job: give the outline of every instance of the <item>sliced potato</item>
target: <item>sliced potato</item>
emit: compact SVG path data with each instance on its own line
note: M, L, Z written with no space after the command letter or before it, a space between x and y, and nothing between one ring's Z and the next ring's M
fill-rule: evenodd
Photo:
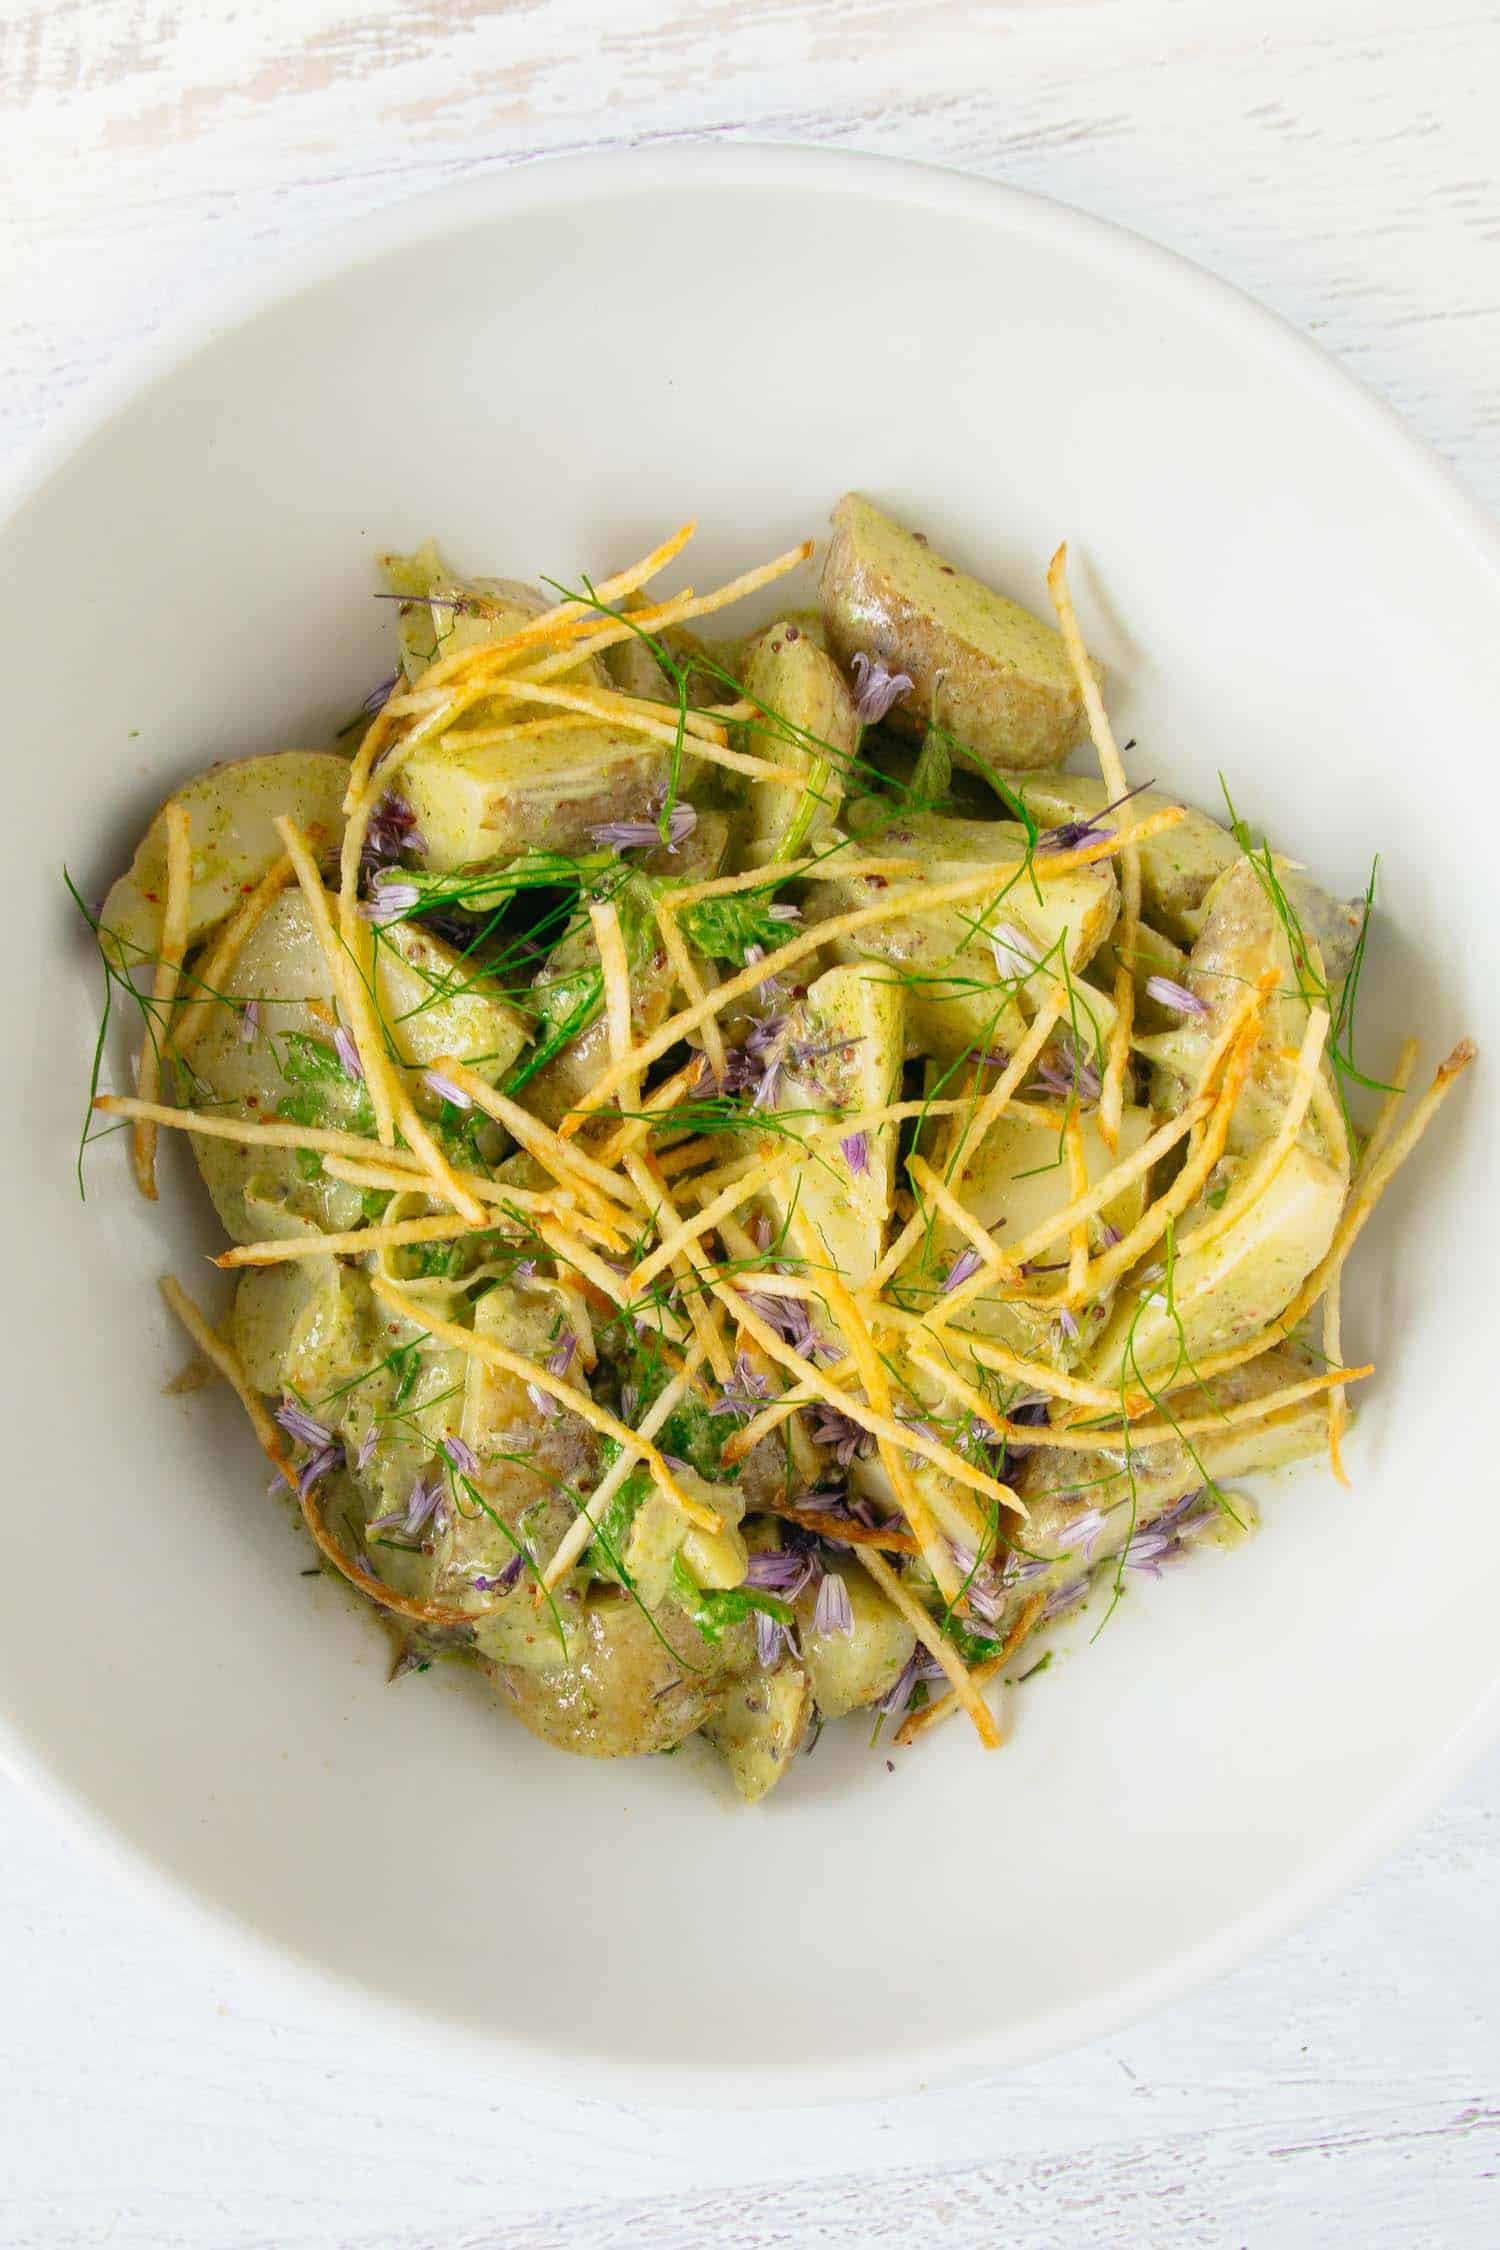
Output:
M745 726L744 747L748 753L805 771L806 785L754 782L750 786L750 836L744 866L797 857L817 847L819 837L830 827L842 802L849 765L857 749L861 730L850 692L834 661L795 622L780 620L751 642L743 677L744 695L759 706L763 716Z
M1317 1455L1327 1443L1327 1402L1315 1396L1261 1419L1147 1445L1094 1450L1036 1449L1024 1456L1015 1484L1029 1511L1019 1545L1025 1550L1002 1629L1022 1602L1039 1591L1049 1596L1120 1552L1130 1540L1149 1532L1166 1510L1211 1479L1222 1486ZM1314 1362L1292 1349L1278 1349L1186 1393L1182 1411L1194 1418L1287 1388L1315 1372ZM1236 1495L1233 1515L1215 1518L1212 1536L1232 1538L1255 1521L1250 1503Z
M819 599L832 652L846 668L858 652L910 675L914 687L891 712L892 722L918 731L935 718L976 756L966 764L1009 771L1059 763L1084 731L1081 700L1061 636L1034 615L948 563L918 534L905 529L862 496L850 493L837 504Z
M1343 1172L1302 1146L1294 1146L1274 1178L1248 1209L1198 1250L1190 1227L1180 1235L1172 1268L1171 1303L1161 1271L1122 1288L1090 1360L1090 1371L1098 1380L1136 1385L1140 1380L1189 1379L1193 1362L1254 1335L1276 1317L1329 1246L1343 1204L1346 1182ZM1233 1196L1235 1180L1254 1158L1225 1169L1227 1194Z
M1014 1049L1042 997L1050 992L1065 957L1074 976L1081 1033L1087 1048L1102 1046L1114 1017L1110 998L1077 976L1112 930L1118 910L1118 884L1108 861L1083 866L1033 887L1014 873L1025 854L1026 831L1016 823L950 818L931 813L860 817L857 838L860 856L909 860L910 873L869 876L839 872L840 860L831 861L828 877L813 887L809 919L871 906L891 886L920 891L1003 865L991 899L904 914L832 943L840 959L884 960L905 984L907 1038L912 1049L950 1063L972 1050ZM1028 974L1027 961L1043 963Z
M847 965L826 972L813 983L794 1016L776 1113L785 1118L784 1130L798 1136L816 1129L819 1115L882 1108L895 1100L900 1089L903 1049L903 997L901 987L881 971ZM769 1188L766 1196L781 1220L795 1209L821 1236L829 1263L855 1291L869 1279L881 1255L894 1192L895 1124L884 1124L864 1132L864 1169L857 1169L842 1146L826 1147Z
M795 1602L803 1662L811 1681L814 1702L825 1718L836 1718L877 1701L895 1682L915 1649L915 1636L910 1626L882 1595L866 1572L852 1562L840 1569L854 1618L849 1634L815 1632L816 1591L809 1587Z
M1000 1248L1025 1236L1072 1200L1057 1126L1013 1107L1000 1117L981 1145L947 1183ZM1043 1305L1021 1304L995 1290L977 1295L954 1316L953 1325L990 1338L1014 1350L1062 1364L1077 1356L1101 1325L1107 1308L1101 1299L1084 1310L1084 1333L1075 1346ZM901 1272L901 1300L917 1310L936 1300L956 1259L969 1247L968 1238L940 1214ZM1101 1136L1097 1111L1080 1112L1085 1163L1091 1180L1098 1180L1141 1147L1156 1123L1149 1110L1128 1103L1122 1111L1118 1149L1110 1152ZM1138 1220L1146 1205L1147 1176L1128 1182L1091 1224L1091 1247L1100 1249L1104 1224L1124 1235ZM1043 1265L1065 1266L1070 1249L1066 1236L1040 1254ZM1048 1275L1033 1276L1033 1286L1048 1287ZM1065 1276L1059 1270L1049 1278L1060 1286Z
M1171 793L1152 788L1137 793L1117 818L1141 820L1156 811L1176 806L1185 813L1181 823L1150 838L1139 846L1143 914L1178 944L1191 944L1200 926L1203 901L1214 882L1241 856L1238 844L1224 826ZM1086 819L1100 812L1109 801L1109 790L1101 775L1048 772L1021 775L1013 785L1034 818L1044 828Z
M772 1674L752 1673L729 1683L717 1712L702 1729L707 1740L724 1757L740 1796L749 1803L759 1802L784 1774L803 1741L814 1701L808 1673L794 1664L786 1664Z
M196 945L223 920L282 856L283 847L273 824L277 815L289 814L308 834L318 853L334 851L343 834L342 800L348 781L349 761L328 752L286 751L212 767L169 797L189 814L192 856L187 944ZM101 912L100 935L114 961L128 972L155 956L165 903L165 804L152 820L128 870L110 889Z
M572 1663L539 1672L512 1663L500 1668L481 1663L505 1703L529 1730L557 1748L590 1757L644 1755L670 1748L710 1720L721 1707L731 1671L748 1656L748 1634L729 1632L718 1646L709 1645L679 1608L664 1602L649 1618L627 1594L614 1588L595 1588L583 1607Z
M648 818L652 795L666 779L669 752L662 743L617 727L585 721L531 737L525 736L474 749L437 740L414 753L404 772L404 787L426 845L425 864L442 872L473 863L515 858L544 838L547 850L571 854L591 848L593 828L612 820ZM525 707L495 705L495 723L506 724Z
M1299 976L1283 922L1254 861L1240 856L1214 884L1207 897L1202 931L1191 952L1185 983L1206 1012L1180 1018L1169 1031L1144 1035L1135 1042L1140 1053L1161 1070L1161 1106L1177 1107L1183 1086L1196 1083L1210 1048L1257 979L1268 974L1276 980L1248 1075L1232 1118L1229 1145L1235 1152L1251 1149L1276 1129L1291 1081L1293 1059L1307 1028L1308 1004L1301 994L1304 980L1315 990L1323 978L1323 964L1308 931L1310 975ZM1314 1116L1304 1126L1303 1138L1347 1175L1348 1151L1342 1140L1331 1148ZM1332 1088L1332 1073L1326 1050L1320 1068L1326 1086Z
M266 1121L307 1088L286 1075L288 1036L329 1044L332 1034L332 981L301 893L289 890L272 903L225 976L222 1007L214 1007L186 1059L189 1096ZM492 1080L504 1072L525 1042L520 1016L486 980L470 978L451 949L419 928L395 924L382 931L376 992L398 1053L413 1071L446 1052L472 1056L477 1073ZM282 1195L293 1211L330 1229L354 1225L362 1206L361 1194L298 1162L298 1152L247 1147L194 1135L193 1151L227 1231L239 1242L258 1239L244 1199L255 1181ZM335 1073L317 1091L325 1122L338 1129L362 1130L363 1089ZM239 1002L258 1001L259 1020L247 1041ZM450 979L454 990L436 998Z
M501 641L553 606L557 599L535 586L515 580L462 576L446 563L434 541L430 540L409 554L388 553L379 558L390 591L405 597L397 609L397 622L403 669L412 681L435 659ZM597 658L586 659L559 676L568 679L587 678L602 682L605 676Z

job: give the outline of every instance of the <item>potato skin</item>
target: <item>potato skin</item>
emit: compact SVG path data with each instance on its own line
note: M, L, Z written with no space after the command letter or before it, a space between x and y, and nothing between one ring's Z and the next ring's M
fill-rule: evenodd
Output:
M1004 772L1057 766L1085 731L1082 704L1060 635L1028 611L955 568L930 548L921 535L907 531L858 494L847 494L837 505L819 596L831 651L846 668L860 651L910 675L914 687L890 713L891 724L919 733L934 716L982 761Z
M673 1747L714 1715L721 1704L732 1663L745 1663L750 1653L748 1635L726 1635L724 1643L711 1647L675 1606L664 1602L648 1620L625 1593L601 1589L588 1602L573 1662L547 1672L479 1663L505 1703L531 1732L555 1747L581 1755L602 1758L643 1755Z

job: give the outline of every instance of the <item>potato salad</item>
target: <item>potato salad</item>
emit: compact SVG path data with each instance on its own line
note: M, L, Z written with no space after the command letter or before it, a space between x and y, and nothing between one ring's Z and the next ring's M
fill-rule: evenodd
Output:
M851 1716L884 1758L956 1715L991 1749L1007 1735L1006 1693L1046 1661L1049 1630L1087 1605L1092 1620L1192 1550L1232 1543L1256 1520L1241 1480L1320 1453L1342 1478L1358 1384L1340 1337L1345 1258L1473 1051L1464 1041L1409 1099L1416 1047L1356 1066L1352 1033L1375 891L1333 896L1256 825L1266 807L1185 804L1171 783L1171 744L1118 745L1057 552L1045 619L965 571L867 497L844 497L815 577L811 539L714 590L666 592L693 526L616 574L542 586L460 574L434 546L383 558L393 668L328 748L268 748L177 787L90 920L111 1000L141 1026L130 1093L100 1090L114 1050L103 1026L90 1098L151 1199L165 1143L182 1135L227 1240L213 1294L160 1284L194 1351L176 1384L231 1387L318 1555L392 1635L394 1677L462 1663L508 1716L556 1748L599 1758L669 1752L700 1736L750 1801L797 1768L826 1722Z

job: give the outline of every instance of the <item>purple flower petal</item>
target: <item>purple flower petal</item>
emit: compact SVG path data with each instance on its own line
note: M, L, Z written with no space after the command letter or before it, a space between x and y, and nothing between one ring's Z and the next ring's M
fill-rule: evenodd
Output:
M457 1082L435 1069L428 1069L422 1073L422 1082L429 1090L458 1109L466 1111L473 1107L471 1096Z
M571 1328L565 1328L562 1333L558 1343L547 1363L549 1372L561 1376L568 1374L577 1350L578 1340Z
M664 795L656 806L656 818L647 819L607 821L592 828L590 834L594 845L619 852L634 849L649 849L664 845L673 854L696 830L698 815L691 803L680 801L675 804L667 818L665 839L662 833L660 813Z
M286 1394L275 1412L276 1422L294 1439L315 1451L333 1443L333 1430L320 1422L292 1395Z
M419 905L421 894L417 884L377 877L369 897L360 903L359 910L361 916L377 926L383 926L400 919Z
M1205 1017L1211 1013L1210 1005L1180 983L1163 975L1152 975L1147 979L1145 990L1148 996L1163 1006L1182 1014L1197 1017Z
M891 672L879 657L873 658L861 651L852 656L850 665L855 681L855 712L862 724L873 725L883 720L894 704L912 690L915 681L903 671Z
M1082 848L1095 841L1114 835L1114 828L1098 825L1111 813L1154 784L1146 780L1086 818L1069 821L1043 831L1036 845L1038 853L1059 852Z
M1037 967L1040 957L1037 947L1027 934L1010 922L1001 922L990 933L991 951L1001 975L1008 980L1026 977Z
M427 1479L418 1476L409 1495L401 1526L409 1537L415 1537L435 1514L442 1496L443 1487L440 1478Z
M858 1458L866 1458L875 1451L876 1441L872 1433L826 1402L820 1400L806 1410L806 1426L814 1444L831 1451L839 1464L847 1469Z
M450 1436L443 1439L440 1449L456 1472L470 1478L476 1478L480 1470L480 1463L472 1447L460 1436Z
M400 677L400 673L393 673L379 683L363 698L361 708L368 715L373 717L381 710L394 692Z
M343 1463L345 1449L336 1441L330 1441L311 1454L298 1473L297 1486L299 1497L305 1500L314 1485L327 1473Z
M751 1555L743 1584L792 1600L821 1572L821 1564L814 1549L799 1550L792 1545Z
M757 1659L763 1669L774 1669L779 1662L784 1651L794 1653L790 1635L786 1627L778 1620L761 1611L755 1611L754 1616L754 1629Z
M376 806L368 824L361 854L362 865L369 869L378 869L399 858L404 851L419 854L426 850L425 842L418 828L415 812L407 800L394 791L388 791Z
M378 1425L372 1421L360 1440L353 1458L352 1464L355 1471L360 1474L368 1467L376 1449L379 1435Z
M708 1406L710 1416L738 1415L748 1419L758 1412L770 1392L768 1378L755 1369L742 1352L736 1358L732 1380Z
M1080 1333L1078 1321L1070 1308L1064 1307L1058 1312L1058 1324L1064 1336L1071 1342L1077 1343Z
M842 1635L847 1637L853 1635L854 1619L852 1604L844 1578L837 1571L826 1571L819 1586L814 1612L813 1631L820 1636Z
M969 1247L961 1252L950 1267L942 1285L942 1294L951 1293L975 1275L980 1269L983 1262L975 1248Z
M841 1140L840 1147L851 1174L866 1176L869 1170L869 1152L868 1133L863 1130L859 1130Z
M261 1019L261 1003L254 998L245 1003L241 1013L240 1040L247 1045L253 1042L259 1032Z
M1069 1035L1061 1034L1055 1042L1056 1052L1048 1050L1037 1064L1036 1076L1049 1090L1064 1098L1075 1098L1084 1103L1096 1102L1100 1098L1101 1084L1098 1073L1091 1061L1079 1053Z
M344 1025L340 1024L335 1029L333 1037L334 1047L340 1064L346 1076L352 1080L363 1081L365 1074L357 1046L350 1032Z

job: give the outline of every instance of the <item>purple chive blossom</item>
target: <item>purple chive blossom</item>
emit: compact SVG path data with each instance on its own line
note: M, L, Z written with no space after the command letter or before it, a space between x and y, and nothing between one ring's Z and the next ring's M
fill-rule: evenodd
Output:
M1098 1101L1101 1090L1099 1075L1092 1062L1081 1054L1067 1035L1061 1035L1056 1043L1056 1052L1050 1051L1043 1055L1037 1067L1036 1076L1048 1090L1063 1097L1075 1096L1084 1103Z
M334 1029L333 1042L340 1065L346 1076L352 1080L363 1080L365 1074L357 1046L350 1032L344 1025L340 1024Z
M361 708L368 715L373 717L381 710L394 692L400 677L400 673L393 673L379 683L363 698Z
M893 705L912 690L915 681L903 671L891 672L879 657L872 658L861 650L852 656L850 667L854 675L856 715L864 726L877 724L885 718Z
M442 1496L442 1484L438 1478L425 1479L419 1476L415 1482L407 1502L403 1527L409 1536L415 1537L437 1513Z
M334 1442L332 1430L320 1422L294 1397L288 1394L276 1410L275 1419L286 1433L313 1451L326 1447Z
M1161 1577L1164 1565L1179 1558L1185 1551L1190 1540L1210 1518L1212 1504L1200 1488L1183 1496L1167 1508L1149 1528L1133 1537L1123 1557L1124 1567L1157 1578Z
M298 1472L297 1487L299 1498L304 1499L324 1475L342 1465L345 1457L343 1445L332 1440L311 1454Z
M378 1425L372 1422L361 1438L353 1458L352 1464L355 1471L361 1473L368 1468L378 1443Z
M1116 1247L1122 1238L1121 1233L1111 1222L1103 1221L1100 1225L1100 1236L1105 1249Z
M665 844L667 850L673 854L696 830L698 815L692 804L680 801L674 805L667 819L665 839L662 833L660 814L665 801L664 793L659 793L653 808L654 818L608 821L594 826L589 833L596 846L621 852L633 849L650 849Z
M1154 784L1146 780L1089 816L1060 824L1044 831L1035 846L1039 853L1058 852L1082 848L1092 843L1113 836L1114 828L1098 825L1111 813Z
M951 1265L942 1285L942 1294L951 1293L973 1277L981 1269L982 1261L977 1251L971 1247L961 1252Z
M873 1435L836 1408L821 1400L807 1410L806 1422L813 1444L831 1451L839 1465L847 1469L855 1459L868 1457L875 1449L876 1441Z
M259 1032L261 1019L261 1003L255 999L251 999L243 1006L240 1028L240 1040L247 1045L253 1042Z
M277 1407L277 1421L286 1433L308 1449L308 1456L297 1472L297 1497L303 1501L318 1480L343 1463L344 1449L328 1426L309 1413L301 1400L287 1395Z
M360 903L359 912L366 919L379 927L399 920L419 905L421 894L417 885L382 875L376 879L369 897Z
M754 989L769 1000L784 996L786 988L782 981L773 976L762 980ZM758 943L750 943L745 950L745 967L755 966L766 958L766 948Z
M710 1404L708 1410L711 1416L739 1415L752 1418L768 1396L769 1386L767 1377L754 1369L743 1353L736 1358L732 1380Z
M1010 1060L1009 1052L1001 1048L987 1050L969 1049L963 1059L983 1067L1004 1071Z
M1065 1526L1065 1535L1069 1544L1064 1552L1081 1554L1086 1561L1092 1561L1094 1548L1104 1528L1104 1516L1098 1508L1089 1507L1085 1509Z
M407 800L394 791L388 791L376 806L369 821L361 853L362 864L368 869L378 869L399 858L403 852L421 853L427 848L418 827L415 812Z
M453 1469L460 1474L472 1478L478 1477L480 1467L479 1460L473 1449L461 1436L450 1436L443 1439L440 1449Z
M851 1174L863 1176L869 1172L869 1153L868 1134L863 1130L859 1130L841 1139L840 1147Z
M992 954L1001 975L1008 980L1029 975L1037 967L1040 957L1036 947L1028 935L1009 922L1002 922L990 932Z
M457 1082L437 1070L429 1069L422 1073L422 1082L431 1092L460 1110L469 1110L472 1106L471 1097Z
M755 1611L754 1616L754 1629L757 1659L762 1668L768 1670L775 1669L783 1652L795 1654L795 1650L789 1631L780 1621L761 1611Z
M1048 1596L1040 1622L1046 1624L1073 1608L1086 1599L1090 1589L1090 1579L1085 1576L1069 1583L1055 1588Z
M814 1360L836 1356L815 1327L805 1304L798 1300L747 1292L745 1301L802 1357Z
M578 1339L570 1327L562 1331L558 1344L547 1362L549 1372L559 1376L565 1376L571 1367L578 1345Z
M944 1677L942 1667L932 1655L919 1645L914 1651L889 1691L876 1705L877 1710L886 1718L899 1719L905 1712L917 1685Z
M1078 1341L1080 1333L1078 1321L1070 1308L1064 1307L1058 1313L1058 1325L1067 1340L1074 1343Z
M954 1541L953 1546L954 1559L964 1581L965 1597L969 1607L984 1623L992 1625L998 1622L1003 1607L1006 1590L1001 1579L992 1569L976 1565L975 1552Z
M822 1566L814 1549L800 1550L789 1546L756 1554L750 1557L743 1583L758 1590L772 1593L788 1601L795 1599L821 1572Z
M1163 975L1152 975L1147 979L1145 990L1147 995L1164 1007L1185 1015L1203 1017L1212 1013L1209 1004L1180 983Z
M819 1586L813 1617L813 1632L821 1636L839 1635L849 1637L853 1635L854 1621L852 1604L844 1578L837 1571L826 1571Z
M764 1252L769 1249L772 1238L772 1229L770 1219L761 1213L752 1221L749 1231L753 1242L759 1251Z

